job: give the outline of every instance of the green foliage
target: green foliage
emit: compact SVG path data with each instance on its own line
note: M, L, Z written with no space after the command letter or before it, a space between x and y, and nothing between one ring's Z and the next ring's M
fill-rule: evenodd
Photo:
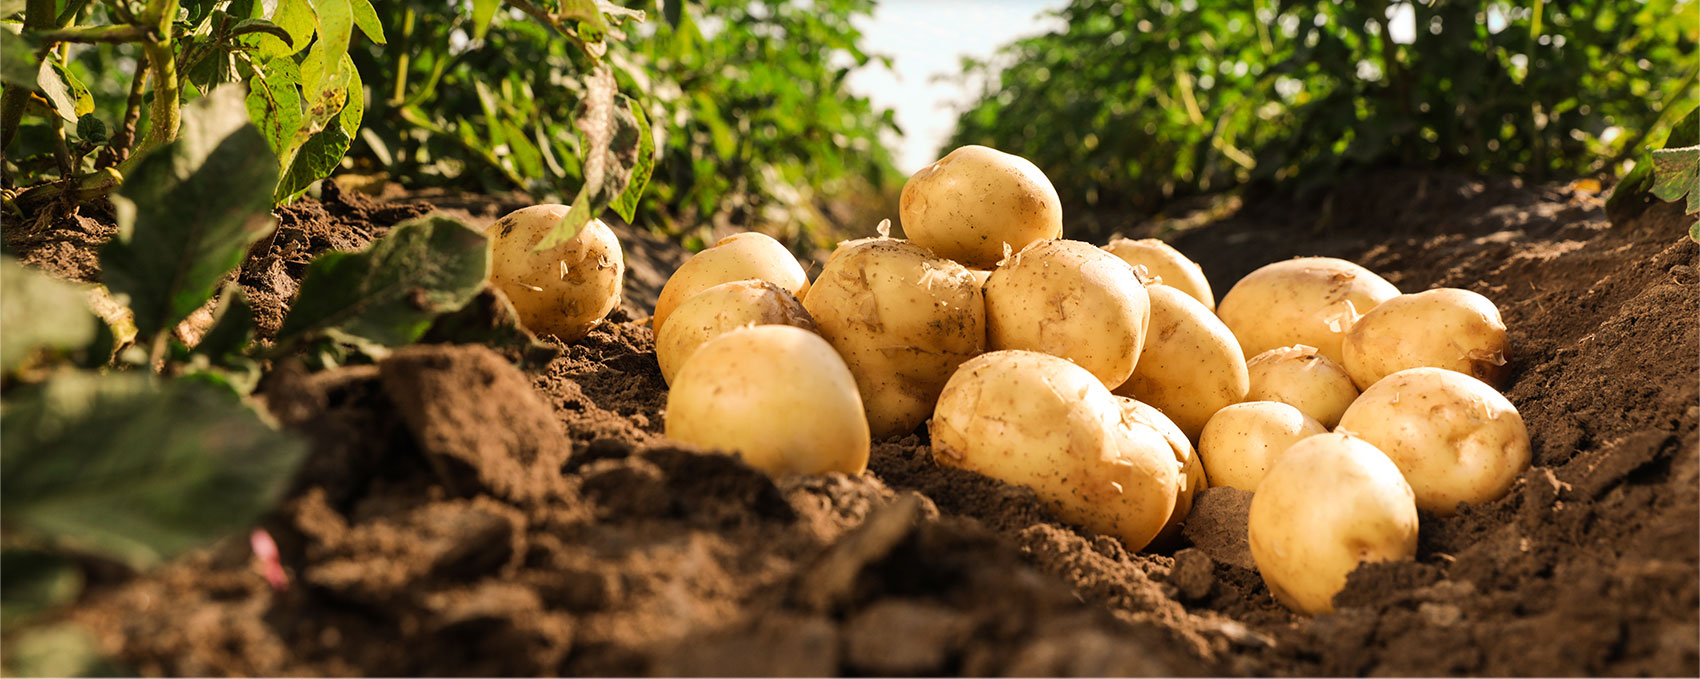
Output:
M1269 179L1299 189L1328 184L1357 168L1391 163L1534 176L1593 172L1614 165L1650 133L1669 126L1665 115L1693 97L1700 12L1693 0L1584 0L1564 3L1338 2L1319 0L1261 0L1247 3L1195 0L1134 3L1105 0L1076 0L1060 13L1067 29L1014 43L994 63L969 63L967 78L985 81L984 93L962 115L951 145L982 143L1026 156L1041 167L1073 206L1128 205L1152 210L1171 197ZM1415 29L1408 45L1390 39L1389 17L1409 12Z
M12 374L33 354L42 350L64 352L89 345L95 339L98 321L84 305L84 295L70 285L24 267L10 257L0 258L0 310L0 374Z

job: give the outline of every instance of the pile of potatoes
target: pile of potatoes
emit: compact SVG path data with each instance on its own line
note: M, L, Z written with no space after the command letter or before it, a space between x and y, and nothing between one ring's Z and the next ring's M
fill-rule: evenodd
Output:
M885 235L841 243L812 283L794 256L772 238L752 232L727 238L688 260L665 285L652 320L659 366L670 388L664 426L670 438L732 453L771 473L860 473L867 465L871 441L915 434L924 423L937 462L1029 487L1062 519L1119 538L1132 550L1173 539L1199 491L1212 484L1254 492L1247 535L1258 568L1277 600L1302 613L1328 612L1348 573L1361 563L1414 557L1419 509L1443 516L1503 496L1530 462L1529 436L1518 413L1497 389L1507 376L1507 330L1492 302L1471 291L1442 288L1406 295L1377 274L1345 260L1313 256L1272 263L1250 273L1218 300L1198 265L1162 241L1118 239L1104 247L1063 239L1061 207L1054 186L1030 161L992 149L968 145L914 174L903 188L900 209L906 240Z

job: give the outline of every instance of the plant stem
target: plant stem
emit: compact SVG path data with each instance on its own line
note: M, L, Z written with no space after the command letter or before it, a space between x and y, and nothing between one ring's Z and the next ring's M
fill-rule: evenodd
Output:
M53 144L53 151L62 181L70 179L73 173L71 162L71 156L64 127L64 119L57 114L49 115Z
M416 15L414 10L409 6L404 12L401 34L395 49L398 53L395 84L390 102L392 106L400 105L405 99L406 86L411 58L409 46L415 27Z
M133 25L112 25L72 28L54 29L28 33L46 42L53 43L73 42L78 43L110 43L115 44L145 41L151 39L150 29Z
M147 55L143 53L137 55L137 61L126 105L125 113L119 129L110 142L96 166L109 167L122 162L128 158L140 118L143 95L149 72Z
M127 176L145 151L175 140L180 124L180 110L181 86L178 79L172 49L171 19L176 15L180 0L151 0L141 19L143 23L158 27L157 39L143 43L154 85L154 95L147 134L131 156L120 164L120 171Z
M0 96L0 152L9 147L13 140L28 104L30 93L23 88L16 86L6 87L4 96ZM41 31L54 29L57 17L55 0L27 0L24 18L25 31Z

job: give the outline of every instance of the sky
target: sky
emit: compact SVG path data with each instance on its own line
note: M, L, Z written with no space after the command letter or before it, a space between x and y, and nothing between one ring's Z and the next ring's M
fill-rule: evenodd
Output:
M892 57L894 67L889 70L875 62L852 73L847 83L852 92L868 97L876 108L892 108L905 135L888 139L899 170L908 175L937 159L941 146L954 128L956 114L969 97L969 89L955 82L934 82L934 76L959 74L961 57L989 58L1003 45L1020 38L1061 28L1060 20L1039 18L1039 13L1067 6L1067 0L886 0L878 4L872 17L860 17L855 23L864 34L863 49L869 53Z

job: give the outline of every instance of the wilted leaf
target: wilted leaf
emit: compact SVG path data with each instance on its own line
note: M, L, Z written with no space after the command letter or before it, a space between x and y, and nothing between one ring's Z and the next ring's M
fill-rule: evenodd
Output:
M398 225L363 253L330 252L317 257L310 265L297 297L277 336L278 346L286 346L334 330L345 336L357 337L391 348L416 341L439 315L462 308L483 285L489 266L489 253L484 236L455 220L439 215L429 215Z
M0 499L9 526L35 536L119 560L139 568L199 546L252 523L275 502L306 452L304 444L292 436L276 431L234 396L199 384L176 381L155 387L146 375L123 373L106 375L78 372L60 375L44 384L15 390L0 417Z
M540 366L546 364L561 353L555 346L540 342L519 320L510 300L493 286L486 285L474 298L458 311L440 316L420 339L421 343L479 344L489 346L500 351L514 350L523 366Z
M104 281L114 293L128 295L139 335L150 337L170 329L210 299L220 279L239 264L249 245L272 230L271 189L277 184L278 166L262 133L249 122L241 87L225 86L185 107L178 139L149 153L124 183L115 199L119 234L100 251Z
M298 139L303 142L310 136L319 132L341 111L347 100L348 73L342 69L353 30L353 15L349 0L317 0L314 6L318 19L318 36L301 65L301 82L306 121Z
M1685 211L1690 214L1700 213L1700 145L1687 147L1660 149L1652 152L1654 180L1652 190L1653 194L1663 200L1678 201L1687 196Z
M22 620L70 601L81 591L82 583L81 573L74 562L60 555L36 549L6 548L0 551L0 624L11 629Z
M637 124L639 146L637 152L636 164L631 173L627 186L612 203L613 208L626 222L631 222L634 218L639 201L652 175L655 164L655 145L648 119L638 102L630 100L622 95Z
M296 38L282 27L270 21L259 19L248 18L236 22L228 34L233 37L261 33L270 35L293 47Z
M584 224L601 212L626 190L639 166L641 142L640 124L632 100L618 94L612 72L607 65L599 65L585 76L586 94L575 117L580 139L583 184L561 223L538 243L536 250L547 249L574 237Z
M354 23L369 40L380 45L387 44L383 27L370 0L351 0L350 4Z
M276 8L269 20L291 37L291 41L285 41L273 36L262 34L253 37L253 42L258 48L258 56L263 60L292 55L307 47L315 31L317 22L313 8L307 0L278 0Z
M482 40L487 33L496 12L501 4L501 0L473 0L473 10L472 17L475 39Z
M0 313L0 373L10 374L27 358L38 349L67 350L88 346L95 338L99 322L84 303L85 293L66 283L25 267L10 257L0 258Z

